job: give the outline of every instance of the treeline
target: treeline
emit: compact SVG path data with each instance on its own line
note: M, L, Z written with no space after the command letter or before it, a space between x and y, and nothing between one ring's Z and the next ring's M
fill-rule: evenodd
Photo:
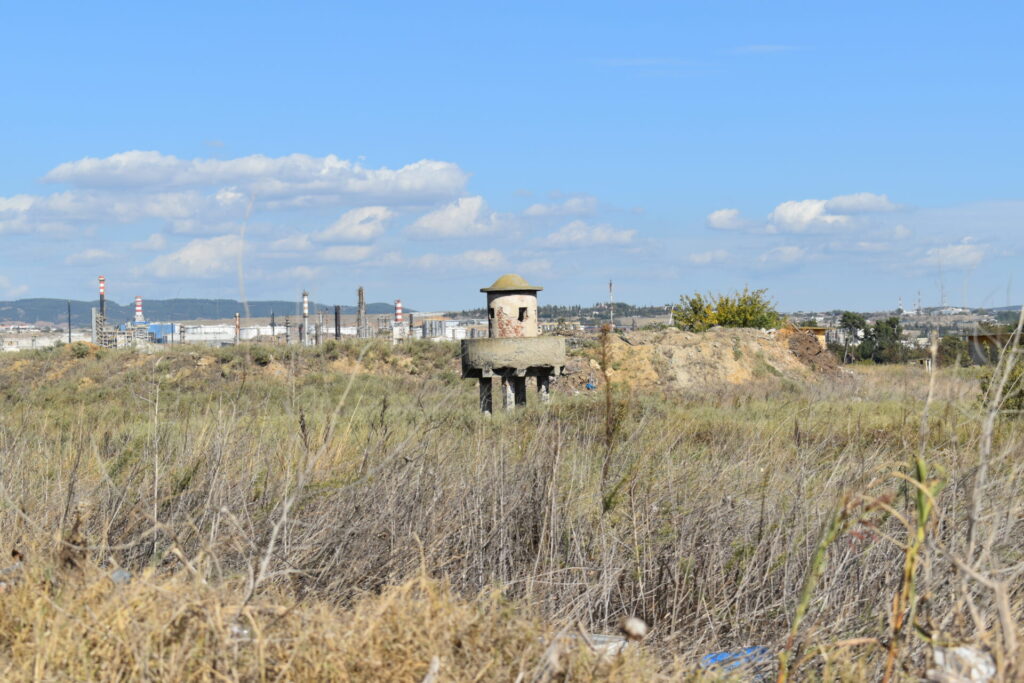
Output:
M646 318L667 316L669 306L640 306L622 302L616 302L612 305L605 303L587 307L579 305L538 305L538 315L541 320L554 321L573 321L578 320L584 323L606 321L609 317L609 307L613 306L612 311L616 319L621 319L633 317ZM479 318L487 317L487 308L475 308L452 313L460 317Z

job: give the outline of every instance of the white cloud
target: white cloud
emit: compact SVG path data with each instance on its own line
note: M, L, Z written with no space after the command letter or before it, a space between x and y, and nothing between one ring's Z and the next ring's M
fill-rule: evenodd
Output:
M780 204L775 208L770 216L770 224L777 230L796 232L802 232L816 226L842 226L849 222L849 216L829 214L826 207L827 200L810 199L798 201L787 201Z
M114 258L114 255L107 251L96 248L89 248L75 254L70 255L64 259L65 264L70 265L79 265L95 263L107 260Z
M497 215L487 211L486 203L480 195L461 198L436 210L422 216L413 223L409 230L410 234L423 237L438 237L443 238L470 237L493 232L497 227Z
M386 225L394 216L394 212L384 206L369 206L351 210L345 213L329 227L315 235L316 240L329 241L363 242L371 240L384 232Z
M780 246L763 253L759 256L759 260L763 263L774 265L781 265L797 263L806 259L808 255L807 250L801 247L795 246Z
M738 209L732 209L728 208L714 211L706 217L706 222L707 226L714 229L723 230L730 230L741 229L747 225L747 221L743 219Z
M913 234L911 230L905 226L901 224L895 226L892 230L892 237L898 240L905 239L909 237Z
M766 228L767 232L815 232L828 231L851 226L854 215L894 211L900 207L890 201L887 196L870 193L856 193L836 197L826 200L819 199L793 200L784 202L775 207L769 217L769 222Z
M161 278L182 277L209 277L229 271L235 266L243 248L243 243L239 235L223 235L217 237L193 240L177 251L159 256L150 263L147 272Z
M525 210L524 215L533 217L552 216L589 215L595 212L598 206L598 200L592 196L578 196L569 198L560 203L546 204L538 203L532 205Z
M943 246L928 249L920 262L923 265L927 265L951 268L972 268L978 266L984 258L986 253L985 247L972 243L971 238L965 238L961 244Z
M0 292L6 297L12 299L22 295L28 291L28 286L23 284L21 285L14 285L8 277L0 275Z
M455 269L474 270L491 270L502 267L507 263L501 252L495 249L488 250L471 250L456 254L424 254L412 260L411 264L424 269L435 270Z
M304 251L310 248L312 244L308 235L304 234L297 234L281 238L270 243L269 248L272 252L285 252Z
M146 188L229 187L231 199L238 199L242 191L262 198L298 198L315 195L349 195L412 198L437 198L456 194L464 188L468 176L454 163L422 159L395 170L384 167L373 169L330 155L321 158L297 153L277 158L257 155L225 160L200 158L185 160L158 152L133 150L101 158L87 158L61 164L44 176L44 181L69 184L81 188Z
M353 263L365 260L374 252L375 247L371 245L340 245L326 248L318 252L320 257L325 260L337 262Z
M855 250L866 252L884 252L889 250L891 246L889 243L885 242L859 241L854 244Z
M829 213L848 214L874 212L884 212L893 211L900 208L888 199L887 195L863 192L834 197L826 202L825 208Z
M145 240L133 243L131 245L133 249L140 250L161 250L166 248L166 239L162 233L153 233Z
M299 265L282 271L277 275L282 279L304 281L313 280L319 277L324 268Z
M495 249L488 250L472 250L464 252L456 257L465 264L473 267L488 268L493 268L501 266L506 262L501 252Z
M520 263L517 267L517 272L538 275L547 275L553 273L553 265L550 260L544 259L536 259Z
M728 259L730 255L726 250L720 249L710 251L694 253L688 255L687 260L694 265L708 265L722 262Z
M555 232L548 235L543 241L545 245L555 247L609 245L620 245L630 243L635 235L636 230L616 230L611 226L602 224L594 226L588 224L581 220L577 220L570 223Z
M226 160L208 159L184 160L158 152L130 151L103 158L87 158L61 164L45 175L44 181L70 185L69 189L45 195L17 195L0 198L0 232L25 233L71 229L75 225L103 223L132 223L150 218L167 221L175 232L210 233L215 225L240 220L250 207L272 210L312 206L321 207L350 206L354 203L388 205L420 205L446 201L462 193L468 177L456 164L425 159L396 169L372 168L331 155L319 157L297 154L274 158L258 155Z

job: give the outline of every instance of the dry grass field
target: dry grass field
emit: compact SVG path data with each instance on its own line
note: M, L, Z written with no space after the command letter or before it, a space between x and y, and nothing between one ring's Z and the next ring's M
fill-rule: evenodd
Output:
M310 349L255 347L221 350L177 348L146 354L68 348L0 357L0 553L0 673L3 680L304 680L497 681L714 679L724 674L698 667L704 654L762 645L771 653L766 676L799 680L921 680L932 663L932 647L966 644L989 653L1005 680L1021 675L1019 627L1024 619L1024 419L985 408L975 369L943 369L932 375L917 367L857 367L847 376L798 384L769 375L742 386L688 395L613 390L555 395L550 404L485 418L476 411L476 384L458 379L455 346L413 342L401 348L353 342ZM616 656L601 657L587 645L588 633L613 633L618 620L632 614L651 624L650 636Z

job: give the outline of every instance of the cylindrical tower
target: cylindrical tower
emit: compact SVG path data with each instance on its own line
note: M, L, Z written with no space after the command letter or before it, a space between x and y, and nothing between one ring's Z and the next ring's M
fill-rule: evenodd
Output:
M143 315L142 298L141 296L135 296L135 312L134 321L137 323L141 323L145 320Z
M105 276L100 275L98 279L99 283L99 309L100 315L105 315L105 286L106 288Z
M401 300L395 300L395 316L394 321L396 327L401 327L403 322L403 313L402 304Z
M488 326L489 336L493 338L512 338L535 337L539 335L537 300L537 293L542 287L530 285L520 276L513 274L504 274L489 287L480 290L487 294Z

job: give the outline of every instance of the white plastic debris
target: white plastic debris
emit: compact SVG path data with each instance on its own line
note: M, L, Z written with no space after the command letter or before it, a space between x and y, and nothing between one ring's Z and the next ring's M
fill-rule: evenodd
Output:
M950 648L935 646L933 650L933 656L934 668L927 670L927 680L938 683L984 683L994 680L996 673L995 663L991 655L977 648L966 646L959 646Z

